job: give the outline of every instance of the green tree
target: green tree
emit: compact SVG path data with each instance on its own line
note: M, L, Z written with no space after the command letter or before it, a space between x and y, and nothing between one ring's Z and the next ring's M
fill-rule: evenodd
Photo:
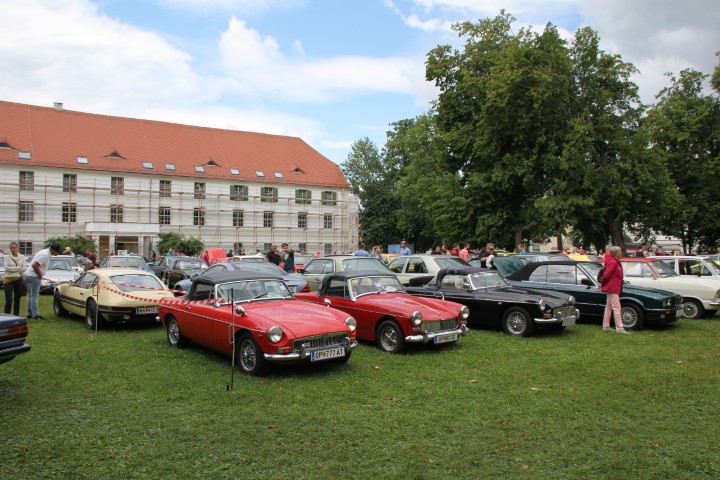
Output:
M171 248L177 251L192 256L198 255L203 250L204 246L202 241L193 237L186 237L183 235L173 232L159 234L158 251L161 256Z
M447 173L460 173L469 209L459 212L466 224L473 229L469 234L477 241L505 239L508 231L512 231L515 244L528 237L544 237L566 225L567 220L548 217L536 206L550 188L551 180L545 173L547 166L555 161L561 151L569 103L571 68L564 41L554 26L548 25L540 35L522 27L516 35L511 28L514 18L503 11L499 16L474 23L464 22L452 27L466 40L462 51L452 50L448 45L436 47L428 56L426 78L435 82L440 91L435 107L437 111L438 139L446 145Z
M400 234L397 227L396 212L398 202L395 193L396 174L389 169L382 155L378 150L377 146L366 137L353 143L351 150L345 162L340 165L341 170L350 184L352 193L358 196L360 205L359 220L361 225L360 230L363 242L369 245L383 245L397 243Z
M97 251L96 245L92 239L79 235L77 236L63 236L51 237L47 239L44 244L46 248L53 244L58 244L61 248L61 253L66 247L70 247L70 248L74 254L79 254L85 256L88 250L94 253Z
M720 205L717 201L717 186L720 182L720 103L719 98L703 94L703 84L708 76L688 68L680 72L679 78L669 73L671 84L657 95L658 102L649 112L645 124L653 151L664 160L664 168L669 172L677 191L674 202L667 207L668 214L655 226L658 230L681 239L686 253L696 246L716 248L720 237Z

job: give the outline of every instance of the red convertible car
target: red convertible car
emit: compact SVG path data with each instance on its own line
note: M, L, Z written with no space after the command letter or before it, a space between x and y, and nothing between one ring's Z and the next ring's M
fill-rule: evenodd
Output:
M190 341L230 356L243 373L258 376L266 373L272 363L307 363L330 360L340 363L346 363L357 344L355 336L356 320L339 310L312 305L295 300L281 277L251 271L229 271L197 276L185 297L162 299L159 308L159 318L166 329L168 344L181 349Z
M429 342L436 344L456 342L459 337L468 333L467 320L469 316L469 308L454 302L437 299L414 297L406 293L401 283L394 274L369 271L339 272L325 276L318 292L296 294L296 299L331 306L353 316L357 322L357 337L364 340L375 341L380 349L390 353L400 353L408 343Z

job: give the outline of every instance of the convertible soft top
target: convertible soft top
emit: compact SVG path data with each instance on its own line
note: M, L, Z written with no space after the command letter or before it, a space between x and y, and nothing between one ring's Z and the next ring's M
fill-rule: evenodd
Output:
M464 266L460 267L451 267L442 269L438 272L437 277L437 285L440 285L443 277L447 275L468 275L481 272L497 272L497 270L490 269L483 267L469 267Z

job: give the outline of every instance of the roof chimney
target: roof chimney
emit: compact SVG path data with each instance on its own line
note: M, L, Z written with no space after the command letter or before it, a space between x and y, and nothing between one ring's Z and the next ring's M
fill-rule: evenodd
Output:
M54 102L54 109L57 110L63 110L63 103L61 102Z

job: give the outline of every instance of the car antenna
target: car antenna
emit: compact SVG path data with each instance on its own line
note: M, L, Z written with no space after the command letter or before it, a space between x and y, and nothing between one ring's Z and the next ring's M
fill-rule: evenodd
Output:
M232 328L230 333L231 335L232 352L231 363L231 376L230 383L226 386L226 391L232 391L234 387L235 356L236 356L235 348L236 344L235 339L235 310L234 293L234 289L231 289L231 316Z

